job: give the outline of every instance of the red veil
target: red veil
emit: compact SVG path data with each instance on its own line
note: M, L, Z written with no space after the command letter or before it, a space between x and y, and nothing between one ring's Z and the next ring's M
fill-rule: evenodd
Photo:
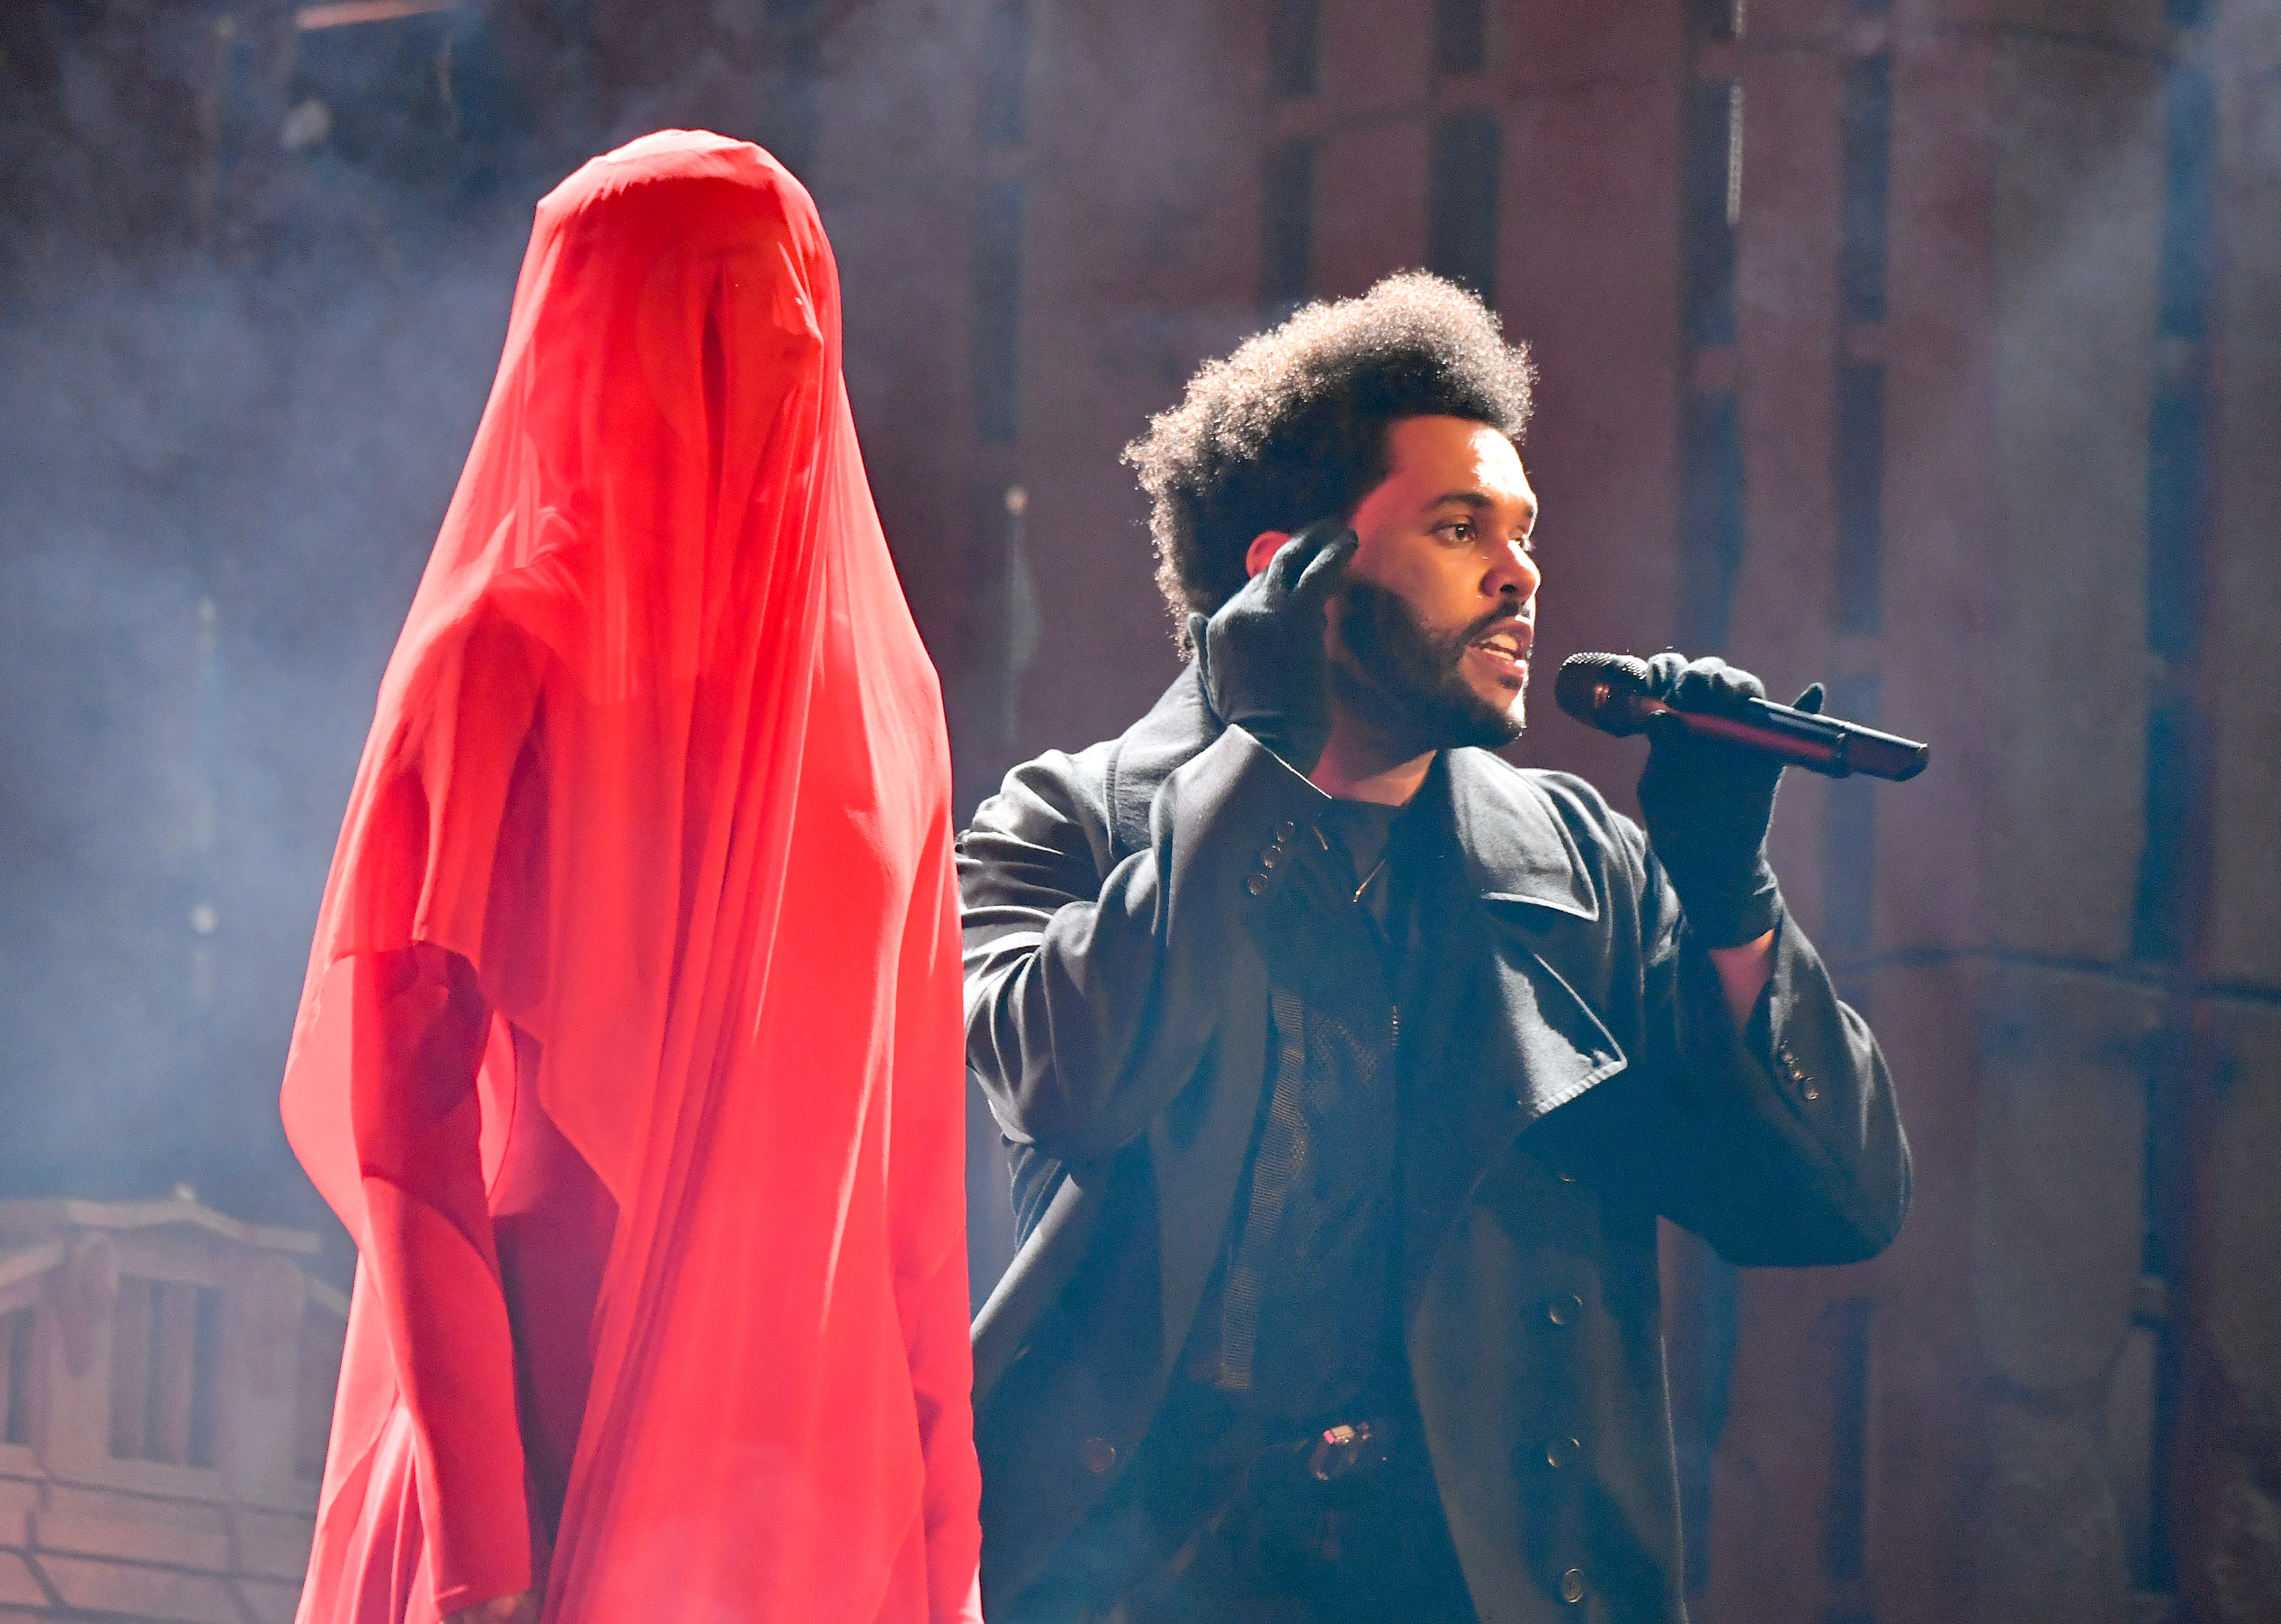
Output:
M301 1624L422 1620L543 1583L546 1619L569 1624L976 1619L978 1477L971 1442L962 1175L963 1082L947 752L937 681L903 601L869 494L841 375L837 271L809 197L760 149L705 134L664 132L592 161L540 203L493 391L383 686L326 893L283 1087L295 1150L360 1247L360 1266Z

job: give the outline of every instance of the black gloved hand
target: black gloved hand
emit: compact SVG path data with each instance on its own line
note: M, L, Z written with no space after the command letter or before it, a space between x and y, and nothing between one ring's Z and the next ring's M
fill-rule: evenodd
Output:
M1358 544L1354 533L1334 516L1315 522L1291 537L1268 564L1209 617L1192 614L1187 623L1208 703L1223 724L1241 726L1302 775L1311 774L1318 764L1330 731L1332 715L1325 609Z
M1637 791L1651 846L1671 879L1693 933L1708 948L1745 945L1775 927L1782 911L1776 878L1766 857L1765 844L1782 765L1778 760L1728 741L1690 734L1674 716L1659 716L1648 728L1652 747ZM1690 661L1668 652L1650 659L1649 695L1682 709L1737 714L1742 700L1765 697L1764 684L1755 677L1713 657ZM1799 697L1796 708L1818 713L1824 699L1818 683Z

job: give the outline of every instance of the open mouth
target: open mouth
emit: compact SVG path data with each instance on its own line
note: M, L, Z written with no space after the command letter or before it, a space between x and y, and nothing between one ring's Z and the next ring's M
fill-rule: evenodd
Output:
M1526 629L1506 623L1476 638L1468 646L1470 651L1484 655L1494 664L1508 674L1525 677L1527 668L1527 659L1533 638Z

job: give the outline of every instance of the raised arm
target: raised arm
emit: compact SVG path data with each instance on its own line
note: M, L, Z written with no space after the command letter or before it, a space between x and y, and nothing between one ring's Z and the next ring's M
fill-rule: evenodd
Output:
M1136 1137L1194 1073L1221 1027L1221 1013L1256 957L1245 930L1245 911L1274 888L1296 833L1325 798L1305 777L1320 755L1332 723L1324 609L1356 547L1355 536L1334 518L1300 532L1210 617L1190 617L1200 727L1222 724L1218 739L1173 771L1151 800L1148 848L1113 864L1107 751L1079 760L1054 755L1016 770L961 842L960 875L965 913L968 1057L1006 1133L1058 1161L1084 1162L1113 1153Z
M1767 953L1769 974L1744 1022L1736 1024L1708 952L1684 940L1669 947L1665 965L1651 974L1681 1082L1666 1102L1659 1145L1659 1204L1666 1216L1704 1236L1726 1260L1739 1264L1827 1264L1860 1261L1882 1250L1896 1236L1909 1204L1912 1169L1892 1080L1867 1022L1840 1000L1816 952L1793 920L1782 919ZM1664 886L1664 916L1673 903Z
M1204 1058L1220 1026L1233 975L1256 958L1243 918L1262 858L1320 804L1321 793L1241 728L1231 728L1168 779L1153 803L1148 847L1110 867L1107 813L1091 793L1098 764L1052 755L1015 770L1000 794L984 804L959 846L965 949L967 1058L1006 1133L1060 1161L1089 1161L1112 1153L1138 1136Z
M1765 847L1782 766L1755 753L1666 725L1656 732L1640 790L1649 847L1633 858L1642 885L1651 1019L1686 1083L1666 1114L1660 1202L1667 1216L1701 1233L1736 1264L1821 1264L1855 1261L1880 1251L1896 1234L1907 1206L1911 1172L1891 1079L1867 1024L1841 1002L1816 953L1784 909ZM1685 708L1703 709L1764 693L1758 678L1717 661L1663 654L1650 663L1654 681ZM1819 686L1800 696L1801 708L1819 709Z

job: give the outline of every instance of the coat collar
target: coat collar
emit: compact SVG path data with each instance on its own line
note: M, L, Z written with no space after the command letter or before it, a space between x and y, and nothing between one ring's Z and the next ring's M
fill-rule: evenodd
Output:
M1521 771L1487 751L1467 748L1444 753L1456 831L1471 886L1488 904L1542 908L1589 921L1599 918L1599 901L1576 839L1543 791ZM1205 700L1196 667L1191 661L1148 714L1126 731L1111 761L1107 788L1117 849L1121 856L1148 846L1149 807L1166 777L1210 745L1225 730Z
M1591 922L1599 918L1599 901L1574 835L1556 811L1550 798L1526 774L1488 751L1466 748L1446 753L1453 817L1471 885L1485 902L1543 908Z
M1127 729L1110 758L1106 786L1115 850L1120 859L1149 845L1149 815L1156 793L1171 773L1210 746L1225 729L1205 701L1197 666L1192 660L1148 713Z

